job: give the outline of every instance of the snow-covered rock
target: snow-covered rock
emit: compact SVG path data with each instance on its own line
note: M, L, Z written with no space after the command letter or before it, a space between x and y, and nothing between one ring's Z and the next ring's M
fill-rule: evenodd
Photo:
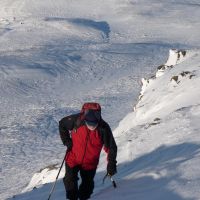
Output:
M58 171L60 167L58 164L54 164L56 165L51 165L46 167L38 172L34 174L30 182L26 188L21 191L24 193L32 190L36 188L38 188L44 185L45 184L49 183L54 182L56 177L57 177ZM64 177L63 172L62 170L59 176Z

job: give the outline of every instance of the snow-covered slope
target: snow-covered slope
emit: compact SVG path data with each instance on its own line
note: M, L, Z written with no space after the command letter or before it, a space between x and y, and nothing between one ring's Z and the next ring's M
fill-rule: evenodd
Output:
M158 200L163 199L167 200L172 199L200 199L199 185L200 185L199 177L200 151L200 137L198 132L200 127L199 123L200 111L200 95L198 87L200 80L200 68L199 64L200 58L200 51L184 51L170 50L170 55L166 64L158 67L159 76L155 76L143 82L147 85L142 88L140 99L136 106L134 111L125 117L114 132L117 142L119 150L118 157L118 174L116 177L118 188L114 189L109 181L103 186L101 181L104 171L104 156L102 156L99 170L96 177L96 186L95 193L91 199L135 199L139 200L144 199L151 199ZM50 175L50 169L44 169L43 171L35 175L26 190L27 191L34 187L40 188L16 197L15 199L31 200L37 198L38 200L45 198L50 190L51 183L44 186L40 185L44 183L52 182L56 175L52 170ZM54 194L54 199L64 199L64 190L61 179ZM61 178L64 172L62 171Z
M199 49L200 45L199 34L199 20L200 16L199 7L199 0L178 0L174 1L146 0L139 1L135 0L109 0L105 1L89 0L56 0L0 0L0 110L1 114L0 127L0 198L5 199L20 192L28 183L35 172L47 166L56 164L61 162L65 149L61 144L58 134L58 120L67 114L77 112L85 101L99 101L103 108L103 117L110 123L113 130L117 127L119 122L131 109L139 94L141 77L146 77L150 74L166 59L170 48L191 49ZM161 108L157 107L157 111L152 107L156 104L150 100L146 102L145 98L151 96L150 89L148 93L144 95L137 107L141 107L143 103L148 104L150 112L145 114L143 109L138 109L136 120L140 124L154 120L150 115L158 111L160 119L164 116L161 112ZM171 92L170 88L175 84L172 79L166 89ZM116 130L129 130L133 125L129 124L125 127ZM186 74L183 79L190 77L195 78L193 74ZM172 76L177 76L180 82L181 75L175 72ZM101 172L98 173L97 180L101 179ZM106 169L103 164L98 170ZM102 188L100 183L96 192ZM142 116L146 117L143 122L141 120ZM184 100L181 105L187 105ZM146 87L155 87L150 84ZM177 108L173 107L170 112Z
M113 199L150 199L200 199L200 194L199 187L200 183L199 179L200 149L200 141L199 130L200 126L198 122L200 118L200 94L199 90L200 72L200 51L181 51L171 50L168 61L165 65L165 71L160 66L158 72L163 71L162 75L146 80L145 85L145 89L143 86L142 95L139 101L135 107L135 111L129 114L121 121L119 127L114 131L117 138L119 147L119 158L120 162L119 167L120 172L119 176L124 177L119 182L119 189L114 192L110 190L107 192L103 192L94 199L104 199L108 198L112 195ZM172 64L173 60L177 61Z

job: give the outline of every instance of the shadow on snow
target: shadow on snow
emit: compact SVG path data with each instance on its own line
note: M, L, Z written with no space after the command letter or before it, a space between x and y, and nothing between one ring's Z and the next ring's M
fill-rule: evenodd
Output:
M95 21L90 19L78 18L67 18L53 17L52 17L45 18L45 21L65 21L73 24L76 25L88 28L92 28L96 30L100 31L104 34L106 38L109 38L110 31L111 33L110 27L108 23L104 21Z
M107 199L107 198L123 200L131 200L129 199L140 200L149 199L158 200L162 199L167 200L182 200L186 199L175 192L170 184L172 181L176 181L178 184L183 185L186 181L177 170L180 165L196 157L199 152L200 154L200 145L191 143L183 143L170 146L161 146L153 151L142 156L136 159L131 162L123 163L118 166L118 173L116 177L118 177L117 184L117 189L113 189L111 183L107 180L104 186L102 184L102 179L106 172L100 172L96 174L95 181L96 186L95 193L92 197L92 199ZM47 199L51 188L52 187L52 183L43 186L30 192L16 196L14 199L17 200L31 200L36 199L40 200ZM65 193L63 184L61 178L57 184L56 188L52 197L53 199L65 200ZM164 169L167 173L163 176L161 176L156 178L151 175L151 171L158 174ZM187 198L187 200L193 200L193 198ZM122 177L130 176L126 179ZM120 181L120 177L123 178Z

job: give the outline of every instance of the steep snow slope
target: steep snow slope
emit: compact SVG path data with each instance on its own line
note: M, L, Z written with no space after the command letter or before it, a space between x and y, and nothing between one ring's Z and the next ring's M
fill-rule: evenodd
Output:
M169 48L199 48L199 2L194 0L163 1L153 0L144 1L124 0L111 0L105 1L83 0L79 1L63 0L54 1L50 0L0 0L0 108L1 112L0 131L0 148L1 152L0 175L0 198L5 199L9 196L20 192L29 181L33 174L40 169L48 165L61 162L64 150L58 136L58 120L69 113L77 112L84 101L96 100L102 104L104 117L114 129L119 122L131 108L138 95L140 87L140 78L152 73L156 67L166 59Z
M170 56L167 63L159 68L158 72L162 71L162 75L156 78L154 77L148 80L145 89L142 90L142 96L136 106L134 112L129 114L121 121L119 127L114 131L117 138L119 147L119 158L120 162L119 167L120 175L124 179L119 181L119 190L113 191L109 190L100 193L95 199L106 199L111 197L111 193L113 199L177 199L200 199L199 184L199 171L198 167L200 163L200 138L199 134L200 100L199 84L200 78L200 68L199 64L200 58L200 52L196 51L182 52L171 50ZM185 58L181 60L180 56ZM175 59L176 63L172 64Z
M170 55L166 64L159 67L158 71L160 75L147 80L146 88L143 87L141 92L143 96L136 105L135 111L126 116L120 123L119 127L114 132L119 149L118 158L118 175L115 176L117 181L117 189L113 189L110 182L107 180L106 185L103 186L101 181L104 173L104 163L105 159L103 155L102 157L99 170L96 177L96 186L95 193L91 199L134 199L138 200L149 199L159 200L162 199L166 200L173 199L179 200L188 199L197 200L200 198L199 185L200 184L198 167L200 163L200 137L198 131L200 127L199 123L200 111L200 95L198 87L200 79L200 70L199 66L200 56L200 51L184 51L170 50ZM47 168L35 175L25 191L35 187L39 188L31 192L25 193L16 197L15 199L25 200L42 199L46 198L50 189L51 183L42 187L42 184L54 181L57 171ZM65 199L64 194L64 190L61 179L58 183L53 199ZM65 173L63 169L61 176Z

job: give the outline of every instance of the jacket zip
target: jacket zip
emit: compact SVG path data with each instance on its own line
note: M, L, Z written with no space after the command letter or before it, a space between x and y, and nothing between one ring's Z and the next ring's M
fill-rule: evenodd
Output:
M81 163L81 165L82 165L86 154L87 146L89 138L89 133L90 135L88 128L87 130L86 143L83 156Z

